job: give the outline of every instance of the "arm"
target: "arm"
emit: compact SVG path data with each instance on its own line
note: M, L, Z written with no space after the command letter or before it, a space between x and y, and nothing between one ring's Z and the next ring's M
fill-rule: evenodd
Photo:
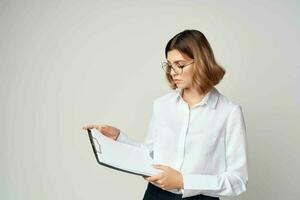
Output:
M120 133L116 141L139 147L147 149L152 158L154 157L151 155L153 151L153 143L155 132L155 122L156 118L155 115L155 111L154 107L155 103L154 101L152 108L152 112L149 125L148 124L148 128L146 136L144 142L140 143L130 138L126 133L121 130L120 129Z
M247 153L246 129L241 107L242 106L238 105L234 107L227 121L226 130L226 163L227 168L225 172L220 174L213 175L197 174L183 174L184 188L180 190L183 192L183 198L196 195L201 194L219 197L222 196L236 196L246 191L246 187L248 180Z

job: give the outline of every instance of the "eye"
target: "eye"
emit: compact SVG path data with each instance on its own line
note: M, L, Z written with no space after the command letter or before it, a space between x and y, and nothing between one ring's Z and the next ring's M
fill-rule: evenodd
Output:
M184 64L182 64L178 63L177 66L177 67L182 68L184 67Z

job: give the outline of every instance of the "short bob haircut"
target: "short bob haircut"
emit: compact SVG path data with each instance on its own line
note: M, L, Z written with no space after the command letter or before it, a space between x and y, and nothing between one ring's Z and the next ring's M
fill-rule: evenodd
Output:
M216 85L220 82L225 74L225 69L220 66L216 61L211 47L208 41L202 32L195 30L189 30L187 29L177 34L171 39L168 42L165 48L165 56L167 60L167 53L174 49L178 50L184 58L194 60L192 67L193 72L192 83L192 87L196 87L200 95L201 94L205 94L208 92ZM166 77L169 83L169 85L174 91L177 87L173 80L171 75L166 73Z

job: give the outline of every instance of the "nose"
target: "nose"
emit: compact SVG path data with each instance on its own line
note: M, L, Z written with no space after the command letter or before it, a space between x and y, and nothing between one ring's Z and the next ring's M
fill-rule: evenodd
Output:
M179 74L176 74L173 68L171 68L170 75L173 77L177 76Z

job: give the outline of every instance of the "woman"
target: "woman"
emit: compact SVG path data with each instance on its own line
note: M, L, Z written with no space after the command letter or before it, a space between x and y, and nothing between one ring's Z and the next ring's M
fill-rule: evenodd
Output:
M148 149L155 163L154 167L163 171L150 177L143 177L149 182L144 196L145 200L155 200L180 199L188 197L187 199L218 199L222 196L236 196L246 191L246 186L248 181L247 150L246 129L241 106L233 102L218 91L215 87L223 78L225 71L215 60L213 52L204 34L197 30L184 30L173 37L167 44L165 50L165 56L167 60L162 66L166 73L166 77L172 91L154 100L151 119L146 137L143 143L139 143L129 138L127 134L117 128L107 125L86 125L84 129L96 128L105 135L120 142L126 143Z

